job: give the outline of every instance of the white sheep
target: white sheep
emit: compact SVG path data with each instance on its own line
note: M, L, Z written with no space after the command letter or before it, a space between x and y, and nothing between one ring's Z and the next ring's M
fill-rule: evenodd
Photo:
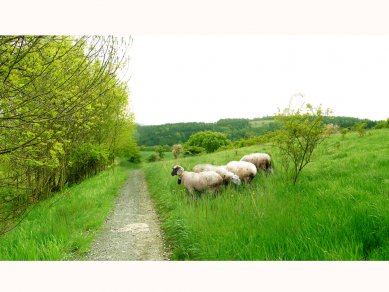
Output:
M240 160L240 161L252 162L256 167L259 172L261 170L266 172L267 173L273 173L273 171L271 159L270 155L266 153L254 153L243 156Z
M226 165L226 169L231 172L239 176L240 180L241 180L248 183L249 182L256 176L257 172L255 165L249 162L243 161L231 161Z
M171 173L172 176L177 175L179 178L179 184L181 180L186 188L192 195L196 191L203 192L209 190L216 192L220 189L220 187L223 183L223 178L217 173L213 171L206 171L199 173L185 171L184 168L178 165L175 165Z
M217 166L209 164L199 164L194 167L193 167L192 171L198 173L206 171L214 171L220 175L223 179L224 183L227 184L230 182L239 185L241 184L239 177L235 174L227 170L225 166Z

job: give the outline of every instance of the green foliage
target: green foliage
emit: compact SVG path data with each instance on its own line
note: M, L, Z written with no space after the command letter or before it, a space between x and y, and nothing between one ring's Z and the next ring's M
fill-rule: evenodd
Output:
M147 161L150 162L154 162L162 159L161 158L158 154L159 153L153 153L148 157Z
M110 36L82 36L78 37L64 36L0 36L0 198L0 234L6 232L17 220L30 204L49 197L52 192L62 189L68 181L73 182L105 168L108 164L113 162L115 156L124 156L133 161L139 160L139 153L134 138L134 118L128 114L128 90L126 84L117 78L117 71L126 65L126 49L129 41ZM14 200L9 201L4 193L10 192L16 196ZM74 175L74 166L86 171ZM80 158L81 162L75 161L76 157ZM14 202L24 201L23 205Z
M342 136L343 140L344 139L346 135L349 131L349 129L345 128L341 128L340 132Z
M83 144L78 148L73 150L70 155L68 174L67 178L68 178L67 182L71 184L80 182L86 178L96 174L100 171L104 170L111 162L110 160L111 156L107 149L102 146L97 146L89 144Z
M361 137L365 136L367 127L367 123L363 122L359 122L356 124L355 125L353 129L356 131L357 131L358 135Z
M157 149L157 152L160 158L163 159L165 155L165 152L164 154L165 148L163 146L159 146Z
M201 147L205 149L207 153L210 153L215 151L222 146L225 146L230 144L231 143L227 138L225 134L215 132L207 131L202 131L204 132L199 132L194 134L190 136L187 142L185 143L184 148L188 148L190 146L194 146Z
M341 128L346 128L350 129L354 127L358 122L363 122L367 123L367 128L373 128L376 124L377 122L371 120L365 119L361 119L352 117L332 116L324 116L323 119L323 123L326 124L331 124L339 126Z
M282 126L274 138L275 145L281 150L281 163L286 174L291 176L294 185L296 184L298 176L303 169L311 160L313 152L318 145L327 137L326 128L323 124L323 115L328 114L329 110L323 113L321 107L314 108L308 103L305 108L302 107L295 110L290 107L281 112L276 116L276 121Z
M373 130L369 139L359 139L356 133L348 133L348 139L342 139L340 134L332 135L321 143L314 152L315 158L314 163L308 164L299 178L299 187L291 186L277 169L272 176L258 175L250 185L227 186L216 196L206 193L194 199L189 197L183 186L177 184L177 180L166 174L175 161L163 161L144 166L149 189L159 212L165 234L172 248L172 260L360 260L389 260L389 206L388 202L389 144L389 129ZM281 159L280 153L275 146L256 146L249 147L180 159L180 165L189 170L198 163L207 163L221 165L233 160L238 160L245 154L256 152L272 153L272 157L278 166Z
M376 124L375 129L378 129L389 128L389 117L388 119L384 121L380 121Z
M326 134L331 135L335 134L339 132L339 126L332 124L327 124L326 127L325 132L326 130Z
M247 119L222 119L215 123L181 123L158 125L137 125L137 129L139 136L138 144L148 146L181 144L188 140L191 135L197 132L204 131L212 131L226 134L228 139L232 141L241 141L276 131L280 125L274 122L274 117L270 116L260 118L256 118L251 120ZM357 118L336 116L325 116L322 123L351 129L357 122L361 121L366 122L369 129L375 126L376 122L365 119L362 120ZM146 148L142 150L151 150Z
M259 136L255 136L247 139L242 139L237 141L233 143L233 146L237 148L245 147L255 145L259 145L263 144L270 143L273 141L274 137L276 134L276 132L270 132Z
M202 147L196 146L185 146L184 151L184 157L191 156L193 156L203 154L206 152L206 149Z

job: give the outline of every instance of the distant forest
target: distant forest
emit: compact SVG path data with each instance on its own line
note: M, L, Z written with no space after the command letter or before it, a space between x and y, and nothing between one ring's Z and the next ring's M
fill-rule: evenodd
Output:
M277 125L274 121L272 116L264 116L266 117L251 119L222 119L214 123L191 122L189 123L180 123L157 125L137 125L138 139L138 144L146 146L167 145L180 144L185 143L192 134L201 131L212 131L224 133L226 134L228 139L235 141L241 139L246 139L254 136L258 136L277 129ZM325 118L324 123L338 125L339 127L351 129L357 122L366 122L368 128L374 127L377 122L372 120L349 117L331 116Z

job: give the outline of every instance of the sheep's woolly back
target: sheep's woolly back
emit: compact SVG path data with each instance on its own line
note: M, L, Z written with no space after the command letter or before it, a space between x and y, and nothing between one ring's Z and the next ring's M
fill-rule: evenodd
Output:
M266 153L254 153L243 156L240 160L240 161L252 162L255 166L256 166L257 170L261 170L273 172L272 168L271 159L270 155Z
M231 172L239 176L240 179L245 181L247 182L251 180L252 178L256 176L257 172L257 170L254 164L249 162L243 161L231 161L226 165L226 169Z
M239 185L241 183L239 177L235 174L227 170L225 166L217 166L209 164L199 164L192 168L193 172L197 172L198 173L206 171L214 171L220 175L226 183L231 182L232 182Z

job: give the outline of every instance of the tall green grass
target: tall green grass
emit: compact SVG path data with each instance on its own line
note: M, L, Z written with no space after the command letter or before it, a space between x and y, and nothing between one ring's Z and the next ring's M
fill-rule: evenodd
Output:
M120 164L97 175L54 195L53 197L34 206L23 221L14 229L0 238L0 260L65 260L80 259L89 250L91 243L113 206L114 201L127 178L131 165L127 163Z
M201 156L169 161L165 161L144 165L148 185L162 218L166 236L173 248L173 259L188 260L389 260L389 130L373 130L366 136L361 138L352 132L343 139L338 135L334 135L319 146L311 163L303 170L295 187L279 171L277 150L269 146L255 146ZM229 186L216 196L205 194L192 198L170 173L173 165L178 163L189 171L195 164L202 163L224 164L232 160L238 160L245 154L256 151L267 152L272 155L275 166L275 175L267 177L262 174L258 175L250 185L236 186Z

